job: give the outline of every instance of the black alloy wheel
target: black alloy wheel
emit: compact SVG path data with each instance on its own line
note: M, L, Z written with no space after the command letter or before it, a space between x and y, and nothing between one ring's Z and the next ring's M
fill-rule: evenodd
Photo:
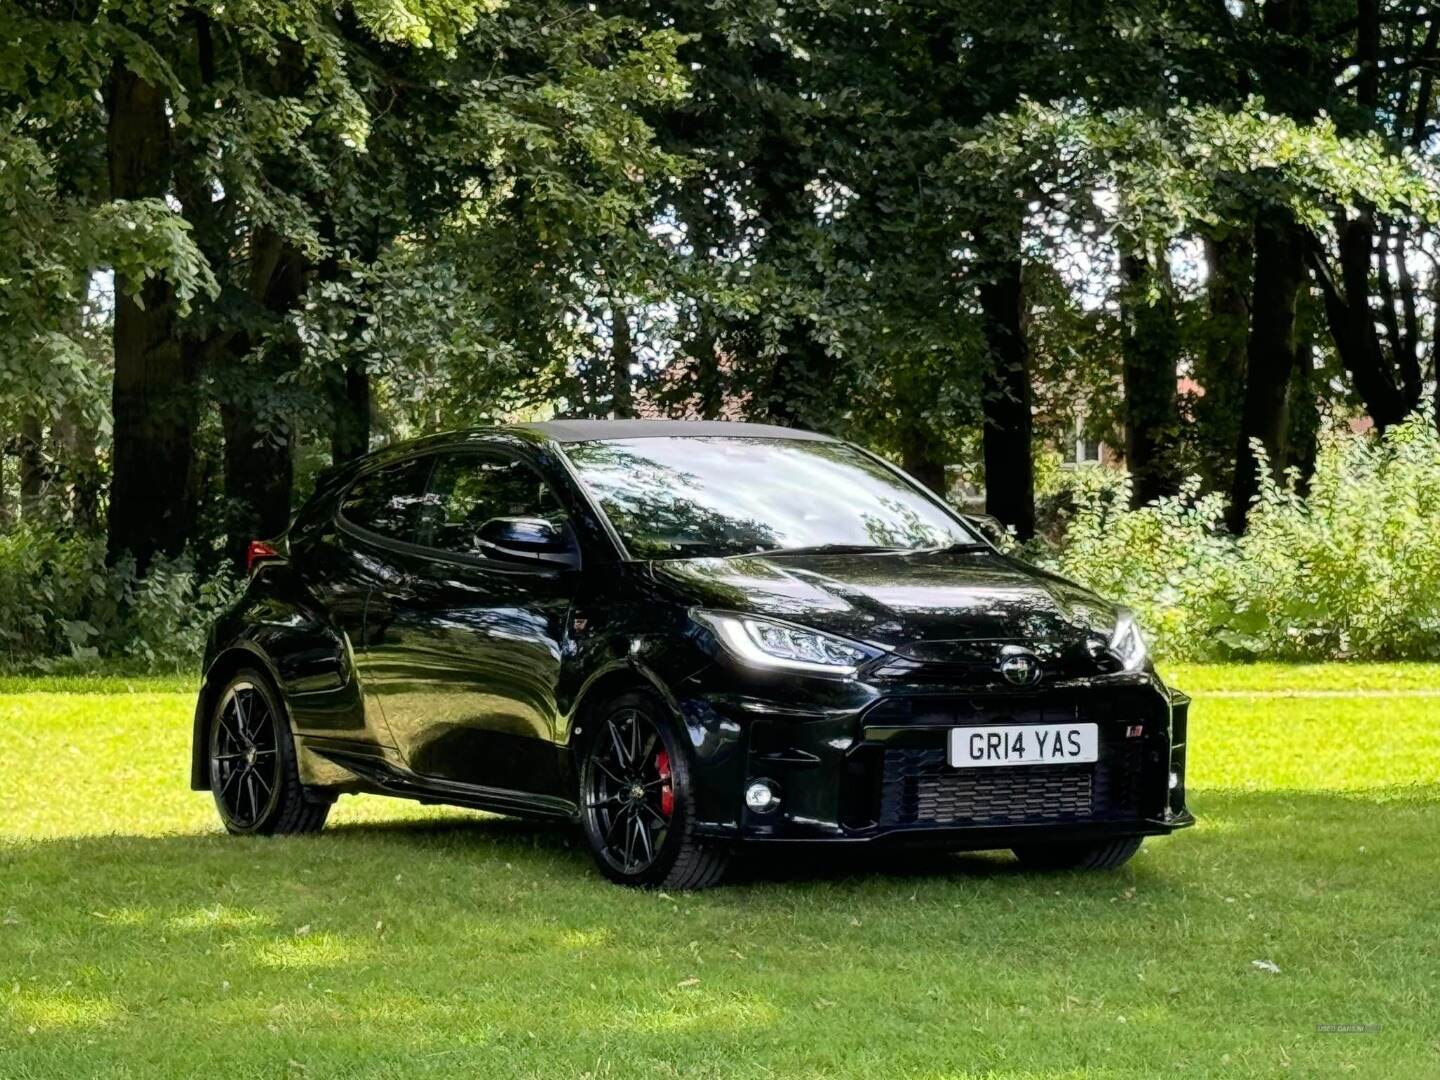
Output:
M616 699L598 713L585 744L588 748L581 769L581 810L586 836L600 869L614 881L634 885L695 889L718 882L727 860L724 851L695 837L691 830L693 805L687 758L659 704L646 694L632 692Z
M625 875L640 874L652 866L664 846L674 814L673 776L670 760L655 723L632 707L615 713L604 721L591 760L590 781L586 795L586 809L595 815L597 830L604 839L599 853L613 868Z
M299 780L290 728L266 679L258 672L246 670L237 674L220 693L210 721L209 762L211 786L222 822L229 832L237 834L262 834L312 832L322 827L331 803L309 799Z

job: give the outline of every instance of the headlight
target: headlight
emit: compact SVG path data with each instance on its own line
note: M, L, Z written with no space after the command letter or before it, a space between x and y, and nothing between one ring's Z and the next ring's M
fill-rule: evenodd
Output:
M1133 614L1125 609L1121 609L1109 642L1109 650L1121 663L1124 670L1129 672L1140 671L1144 666L1148 657L1148 649Z
M879 651L826 633L764 618L692 608L690 613L693 619L713 632L724 647L738 660L757 667L840 676L854 676L860 664L879 655Z

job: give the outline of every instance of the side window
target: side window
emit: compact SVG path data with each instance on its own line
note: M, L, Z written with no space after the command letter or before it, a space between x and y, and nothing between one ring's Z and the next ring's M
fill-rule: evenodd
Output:
M440 457L432 475L425 499L420 542L426 546L460 554L479 554L478 534L483 523L495 518L542 518L562 528L566 522L566 514L551 489L531 467L520 461L472 453L457 453Z
M346 493L340 504L340 515L349 523L382 535L404 541L412 541L427 476L434 459L428 456L387 466L358 479Z

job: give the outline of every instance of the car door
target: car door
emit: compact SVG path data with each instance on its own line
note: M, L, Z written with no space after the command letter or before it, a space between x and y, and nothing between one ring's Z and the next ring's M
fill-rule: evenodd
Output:
M296 573L347 646L348 658L317 649L315 663L356 668L363 695L356 695L354 685L344 687L348 694L298 698L295 689L289 688L291 703L301 699L301 705L292 709L297 729L304 733L393 744L370 690L364 667L366 634L365 610L372 588L389 584L401 574L390 550L398 543L412 542L433 458L426 456L388 463L362 473L339 498L335 512L305 525L293 542L303 551L294 563ZM334 672L332 678L344 679L345 670Z
M388 726L409 769L422 776L514 792L559 795L559 754L555 743L557 690L569 611L578 576L574 568L509 557L480 538L482 526L497 519L547 519L573 540L564 511L546 482L527 462L505 452L466 450L439 453L423 500L415 548L403 558L403 576L372 590L367 608L367 662Z

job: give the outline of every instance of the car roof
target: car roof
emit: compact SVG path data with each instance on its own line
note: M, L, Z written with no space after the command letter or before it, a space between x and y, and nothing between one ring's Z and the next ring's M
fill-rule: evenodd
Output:
M532 444L549 442L561 444L658 437L673 438L696 437L760 438L836 442L832 437L814 432L773 425L723 421L574 419L523 423L443 432L391 444L346 464L324 471L316 489L350 481L357 473L409 455L443 449L485 445L506 438Z
M709 437L787 439L818 441L833 441L831 437L814 432L775 425L724 421L695 420L601 419L568 419L519 424L514 427L533 431L552 441L563 443L660 437L666 438Z

